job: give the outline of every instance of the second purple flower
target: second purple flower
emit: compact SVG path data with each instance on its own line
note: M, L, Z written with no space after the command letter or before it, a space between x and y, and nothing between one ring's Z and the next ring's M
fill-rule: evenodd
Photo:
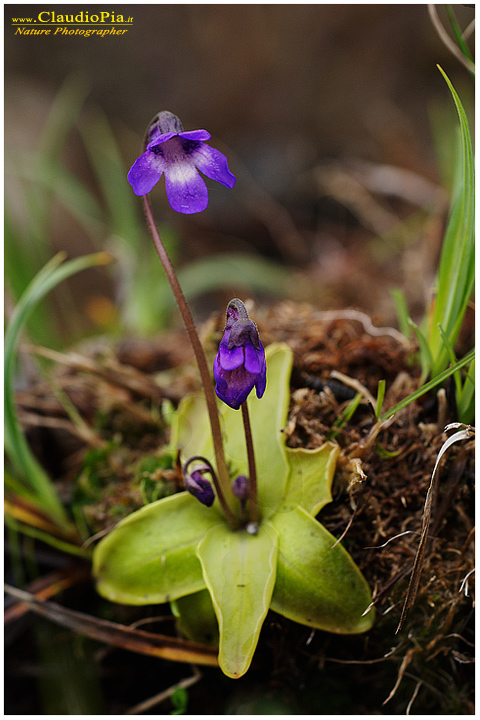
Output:
M259 337L257 328L255 323L249 319L247 311L242 301L234 298L228 305L227 309L225 329L214 364L214 370L215 389L217 396L231 408L237 409L243 404L255 386L258 399L263 396L266 386L266 369L265 352Z

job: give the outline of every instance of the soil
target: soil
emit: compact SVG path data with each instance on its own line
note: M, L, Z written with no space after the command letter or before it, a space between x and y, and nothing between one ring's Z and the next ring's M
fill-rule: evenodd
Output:
M419 371L413 346L393 328L378 328L369 316L352 310L320 312L311 307L287 302L268 308L251 308L264 344L284 340L294 351L289 418L284 430L289 446L314 448L333 438L342 449L334 481L333 501L321 511L320 520L349 550L371 586L378 617L372 630L361 636L338 636L300 626L270 611L251 668L241 680L231 681L214 668L188 666L101 645L24 612L12 617L7 625L6 713L21 714L70 713L62 699L66 686L57 691L57 707L44 687L52 682L62 654L71 658L74 687L85 689L75 707L79 714L168 714L179 711L201 714L473 714L473 569L474 563L473 440L452 445L443 458L437 480L423 571L415 602L397 632L421 532L425 500L438 453L444 441L443 426L456 420L452 388L422 397L379 428L373 407L380 379L387 381L383 410L387 410L418 387ZM169 333L155 340L96 341L55 359L46 377L18 395L19 412L33 450L57 483L65 503L82 515L87 535L99 533L145 503L177 491L180 481L174 463L164 450L168 437L168 416L183 395L197 386L197 376L187 341L182 333ZM168 606L135 608L111 604L96 595L86 565L40 542L19 544L10 534L7 546L13 562L6 578L14 585L19 562L28 580L57 573L73 578L71 587L52 599L64 606L124 624L149 621L141 627L152 632L177 634ZM223 317L215 315L201 328L206 352L213 357L223 328ZM138 705L186 679L187 691L167 692L162 702ZM83 422L72 421L63 397L67 396Z

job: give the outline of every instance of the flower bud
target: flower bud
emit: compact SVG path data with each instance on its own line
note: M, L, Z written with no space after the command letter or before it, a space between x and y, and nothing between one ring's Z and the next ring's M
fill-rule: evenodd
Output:
M242 501L246 501L248 497L249 491L249 481L247 477L243 475L239 475L234 481L232 485L232 491L234 495Z
M183 132L183 127L179 117L168 111L163 111L158 113L152 120L147 129L145 137L145 147L151 142L159 136L168 133L175 133L177 134Z
M218 397L229 406L234 409L238 409L245 401L255 386L258 399L263 396L266 385L266 365L264 349L260 341L256 324L249 319L247 311L242 301L234 298L227 307L226 322L224 333L214 364L215 391Z
M212 505L215 499L215 494L211 482L203 477L203 473L207 472L211 474L213 470L209 464L202 465L197 467L191 472L187 471L188 465L196 458L191 458L184 466L183 474L184 478L185 489L198 499L203 504L209 507Z

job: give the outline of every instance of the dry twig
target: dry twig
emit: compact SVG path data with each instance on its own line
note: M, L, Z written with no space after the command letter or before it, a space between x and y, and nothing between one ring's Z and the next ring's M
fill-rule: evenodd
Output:
M5 584L5 590L8 594L22 602L26 603L33 612L52 621L61 626L110 645L141 654L157 657L178 662L195 663L213 666L217 666L217 650L202 644L136 629L131 627L93 617L83 613L66 608L54 602L40 600L33 594Z

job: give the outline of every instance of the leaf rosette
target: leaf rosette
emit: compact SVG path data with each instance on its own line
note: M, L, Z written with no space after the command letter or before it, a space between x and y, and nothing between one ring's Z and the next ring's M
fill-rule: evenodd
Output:
M97 546L94 553L94 570L98 591L111 601L135 605L170 602L179 618L179 628L192 639L202 642L219 643L219 666L228 677L239 678L249 668L267 612L271 609L299 623L335 633L356 634L368 630L374 621L370 590L362 574L343 546L314 517L331 499L331 486L339 451L337 444L329 442L314 450L287 448L282 430L287 421L292 353L286 344L276 343L266 348L268 383L262 400L250 395L248 403L256 455L260 524L256 535L244 529L235 530L226 522L217 499L209 509L186 491L147 505L120 522ZM204 396L184 397L173 420L171 441L172 451L180 447L183 457L202 456L214 465L215 457ZM240 413L219 402L218 407L224 438L225 453L231 479L248 474L248 461L243 437Z

